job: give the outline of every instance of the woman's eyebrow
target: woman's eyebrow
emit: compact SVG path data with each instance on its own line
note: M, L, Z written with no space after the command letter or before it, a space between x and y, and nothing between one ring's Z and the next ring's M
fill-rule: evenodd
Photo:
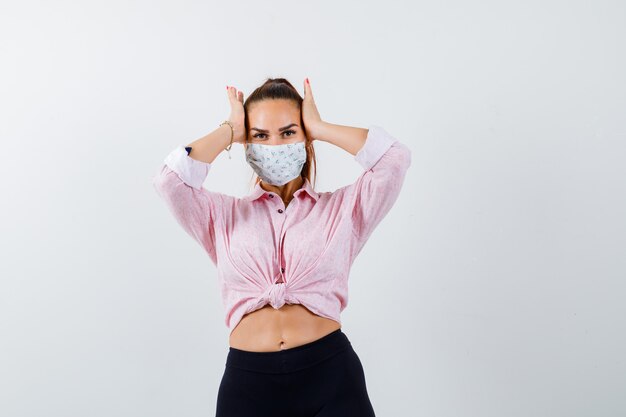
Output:
M278 130L281 131L285 130L293 126L299 127L298 124L294 123L292 123L284 127L279 128ZM253 127L249 129L258 131L262 133L269 133L269 131L264 129L262 129L255 127Z

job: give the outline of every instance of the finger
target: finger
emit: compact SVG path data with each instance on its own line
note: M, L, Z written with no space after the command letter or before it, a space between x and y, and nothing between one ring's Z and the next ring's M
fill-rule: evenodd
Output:
M306 94L309 98L313 100L314 97L313 96L311 86L310 87L310 82L308 78L306 78L305 81L305 90Z

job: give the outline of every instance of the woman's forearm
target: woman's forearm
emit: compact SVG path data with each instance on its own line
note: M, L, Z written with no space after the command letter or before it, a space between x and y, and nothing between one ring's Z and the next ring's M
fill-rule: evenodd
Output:
M223 124L212 132L186 145L192 147L189 157L207 163L212 163L217 156L229 145L231 136L231 127L227 124Z
M314 134L314 139L330 143L339 147L354 155L360 150L365 143L369 129L335 124L322 121L319 125L315 127Z

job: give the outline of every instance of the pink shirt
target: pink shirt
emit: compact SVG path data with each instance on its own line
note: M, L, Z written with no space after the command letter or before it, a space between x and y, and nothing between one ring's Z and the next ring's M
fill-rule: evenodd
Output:
M379 126L369 125L366 142L353 158L363 167L363 173L351 184L330 192L316 192L307 179L286 207L278 194L266 191L257 183L251 194L240 198L212 191L202 187L212 164L192 159L181 143L170 153L153 179L154 187L182 228L202 246L217 269L222 302L226 312L225 323L231 333L243 316L268 304L277 309L286 304L301 304L315 314L341 323L340 314L348 304L348 279L352 263L375 228L392 207L398 196L411 160L411 150Z

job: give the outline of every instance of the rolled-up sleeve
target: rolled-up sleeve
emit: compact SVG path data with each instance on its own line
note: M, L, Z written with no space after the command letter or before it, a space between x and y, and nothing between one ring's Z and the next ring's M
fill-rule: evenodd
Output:
M226 196L220 193L210 191L202 186L211 168L211 164L191 158L184 146L179 145L167 155L152 181L155 189L184 231L203 247L215 265L217 265L217 257L215 244L216 218L221 211Z
M373 231L391 209L398 197L404 181L407 170L411 163L411 151L407 146L399 141L380 126L370 125L365 143L359 151L355 154L354 158L362 167L364 171L353 184L349 185L344 191L352 226L353 238L351 254L353 258L358 254Z

